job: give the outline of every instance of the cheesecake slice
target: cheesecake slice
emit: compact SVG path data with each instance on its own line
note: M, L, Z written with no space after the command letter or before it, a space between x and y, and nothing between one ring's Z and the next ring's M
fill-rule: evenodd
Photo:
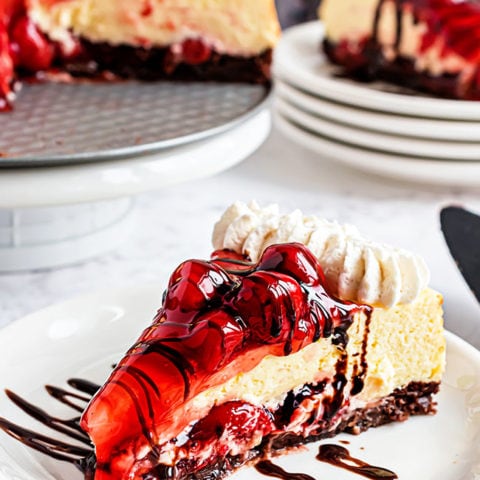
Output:
M345 74L363 80L385 80L444 97L469 100L480 100L480 4L473 0L361 0L323 0L320 10L320 16L325 26L324 50L332 62L341 66Z
M413 415L435 413L435 400L445 363L445 345L442 322L442 296L427 287L424 261L406 252L367 242L355 230L296 213L282 217L274 207L262 209L256 205L234 204L215 227L214 242L216 250L209 261L190 260L179 266L171 277L160 308L152 324L139 337L88 406L80 422L95 446L96 462L88 461L87 479L104 480L140 480L221 478L242 466L302 444L344 432L359 433L371 427L406 419ZM352 282L346 299L341 298L343 282ZM374 299L370 304L356 300L367 295ZM380 290L400 291L400 296L394 293L380 294ZM306 247L316 242L317 250Z
M227 0L2 0L0 7L0 96L5 104L13 100L15 79L32 76L60 78L59 73L66 72L72 76L90 77L107 79L113 77L147 79L204 80L265 83L269 81L272 50L279 36L279 29L274 0L243 0L241 6Z

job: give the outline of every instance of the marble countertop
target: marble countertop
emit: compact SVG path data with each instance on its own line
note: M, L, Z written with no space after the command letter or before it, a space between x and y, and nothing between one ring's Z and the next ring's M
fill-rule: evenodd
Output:
M107 288L129 286L164 280L177 264L188 257L207 257L211 249L210 238L213 224L225 208L234 201L256 199L263 204L271 202L279 203L284 211L300 208L307 213L354 224L365 234L375 239L410 249L424 256L432 272L431 285L444 294L446 327L480 349L480 306L468 289L449 254L439 228L439 210L443 205L460 203L480 211L480 194L456 189L445 189L398 182L371 176L323 161L315 154L292 143L273 130L266 144L250 158L237 167L214 177L169 188L136 199L136 226L134 232L117 251L82 264L55 270L0 275L0 328L40 308L89 292Z

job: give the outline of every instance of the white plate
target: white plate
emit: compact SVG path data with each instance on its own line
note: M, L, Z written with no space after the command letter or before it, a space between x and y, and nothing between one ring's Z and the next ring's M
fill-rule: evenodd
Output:
M463 162L442 160L430 160L419 158L408 158L361 148L343 143L339 143L333 139L309 132L297 126L278 113L275 118L277 127L290 139L318 153L320 159L327 159L371 173L402 180L446 186L459 186L480 189L480 163L467 161Z
M359 128L397 135L401 135L422 138L463 142L480 142L480 122L441 120L395 115L363 109L330 101L320 97L312 95L278 79L276 83L276 96L285 100L310 113L341 123Z
M1 354L0 375L1 388L7 387L49 410L53 400L42 391L43 384L63 385L65 379L75 376L102 382L110 369L110 365L117 360L152 318L160 302L163 285L152 285L141 287L103 292L55 306L26 317L0 331L0 350ZM480 352L456 337L448 333L447 369L439 399L439 412L437 416L417 417L405 423L386 426L371 430L357 437L343 435L327 443L337 442L341 438L350 442L349 449L353 455L373 464L389 468L396 472L401 480L478 480L480 469ZM0 479L5 480L81 480L81 475L74 468L36 453L0 432ZM319 444L313 444L308 451L289 455L275 461L291 471L308 473L319 479L355 480L358 476L314 461L314 452ZM0 395L0 414L24 425L38 429L38 425L9 402L5 396ZM260 480L265 478L251 469L245 469L233 477L237 480ZM60 406L55 412L60 415L66 414Z
M405 90L382 82L366 84L335 76L339 68L331 65L321 50L321 43L323 36L323 25L319 22L312 22L290 29L285 33L275 52L274 73L281 79L302 89L324 98L377 111L443 119L471 120L480 121L480 102L452 100L428 97L412 92L405 93Z
M449 142L430 140L400 136L366 130L341 124L306 112L285 100L276 98L276 110L294 123L314 133L357 146L381 152L410 156L415 156L433 159L457 161L480 161L480 144L471 143Z

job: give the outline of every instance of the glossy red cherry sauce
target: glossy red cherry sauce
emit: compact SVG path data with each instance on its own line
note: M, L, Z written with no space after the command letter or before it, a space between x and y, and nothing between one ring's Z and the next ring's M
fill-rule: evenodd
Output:
M215 252L212 261L191 260L180 265L171 276L162 306L154 320L120 362L106 383L92 401L82 417L81 426L90 436L96 448L97 464L95 479L143 478L153 468L152 459L161 453L161 445L180 442L176 437L199 418L188 402L202 391L222 384L239 373L250 371L267 355L285 356L295 352L323 337L331 337L333 342L341 347L348 342L347 330L357 312L370 313L371 308L340 301L330 296L325 289L325 278L317 261L308 249L300 244L284 244L268 247L258 263L254 265L228 251ZM249 425L248 403L230 406L244 411L240 415L230 408L217 412L222 424L231 424L233 435L243 435L242 429ZM335 381L336 395L330 406L331 414L341 406L346 381L342 371ZM272 430L272 419L257 410L252 427L264 434ZM195 426L190 433L190 438L216 428L211 422L196 433Z

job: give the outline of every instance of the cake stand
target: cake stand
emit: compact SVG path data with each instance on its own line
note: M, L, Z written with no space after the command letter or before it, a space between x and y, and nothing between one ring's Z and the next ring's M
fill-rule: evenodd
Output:
M72 122L65 136L86 146L84 150L75 145L75 151L70 155L62 143L36 136L37 141L32 143L33 153L19 152L24 147L18 139L11 143L16 145L17 153L0 159L4 168L0 170L0 272L8 272L58 267L79 262L116 248L129 234L133 226L135 195L180 183L210 176L229 168L251 155L266 140L271 128L271 120L268 108L269 93L262 87L243 86L257 92L246 100L241 86L218 86L221 97L227 92L230 101L216 98L211 86L207 86L202 100L202 87L197 85L197 110L195 115L185 109L185 114L196 120L186 124L181 114L174 120L183 131L175 136L175 128L163 137L150 132L148 140L144 138L132 145L135 122L145 125L144 117L130 116L130 123L109 111L110 122L96 121L93 114L86 134L81 123ZM99 134L97 130L120 122L129 126L123 135L116 129L110 129L116 138L114 142ZM211 103L212 97L223 105L223 110L216 115ZM52 154L41 154L45 146L57 145ZM144 88L152 88L148 85L137 84L137 95ZM0 151L2 148L2 137L0 133ZM114 110L119 106L111 102Z

